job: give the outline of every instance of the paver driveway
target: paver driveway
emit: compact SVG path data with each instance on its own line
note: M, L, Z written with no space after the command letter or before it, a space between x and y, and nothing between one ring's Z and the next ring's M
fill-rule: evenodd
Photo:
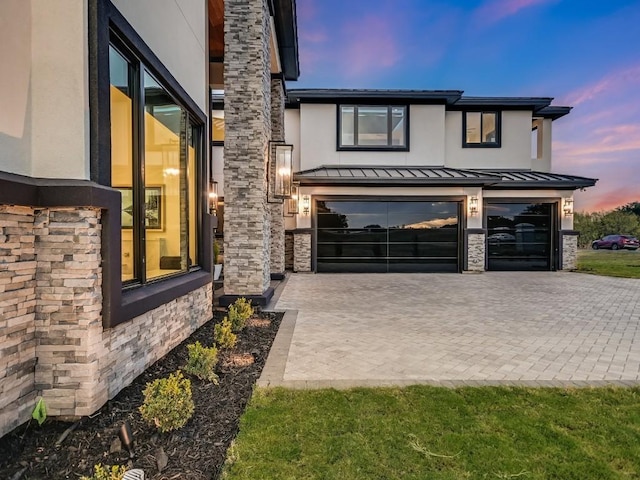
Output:
M509 383L541 385L623 383L640 383L640 280L614 278L572 273L486 272L478 275L431 274L292 274L277 301L276 310L288 310L259 384L306 387L431 383L444 385Z

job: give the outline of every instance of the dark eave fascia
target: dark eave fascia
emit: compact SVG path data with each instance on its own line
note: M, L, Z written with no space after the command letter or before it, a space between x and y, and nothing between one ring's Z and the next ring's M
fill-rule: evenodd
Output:
M573 181L562 181L558 180L554 181L507 181L485 187L485 188L493 190L530 189L547 189L570 190L575 190L594 186L597 180L598 179L585 179L585 182Z
M285 80L294 81L298 79L300 74L299 63L297 26L296 7L296 0L271 0L272 4L270 6L273 10L274 20L281 64Z
M541 109L536 112L536 116L553 120L556 120L570 113L573 107L561 106L548 106Z
M299 181L300 185L327 186L437 186L441 187L454 186L481 186L486 187L500 181L495 179L465 178L450 179L446 178L430 179L389 178L364 178L342 177L316 177L312 178L304 177L297 178L294 173L294 180Z
M302 103L345 103L349 102L358 103L387 104L395 102L402 104L440 104L449 105L457 101L461 96L463 92L459 90L377 90L355 89L293 89L288 91L288 107L295 107Z
M549 97L471 97L463 96L449 109L453 110L472 110L476 108L493 108L501 110L531 110L537 113L551 104L553 98Z

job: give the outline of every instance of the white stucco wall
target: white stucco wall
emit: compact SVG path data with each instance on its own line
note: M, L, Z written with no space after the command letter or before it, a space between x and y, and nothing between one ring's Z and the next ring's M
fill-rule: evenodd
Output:
M0 125L0 170L34 177L89 179L89 144L87 0L3 0L0 4L0 59L2 66L0 104L3 119Z
M446 114L446 149L445 166L455 168L483 168L506 169L528 169L532 168L531 149L531 137L532 115L531 111L503 111L501 122L501 148L462 148L462 112L449 110Z
M218 193L219 197L224 197L224 165L223 161L224 157L224 146L213 146L211 155L212 175L214 181L218 182Z
M377 151L337 151L337 106L324 104L301 104L298 119L293 114L289 116L286 128L295 129L294 124L299 121L300 169L305 170L315 168L322 165L418 165L443 166L445 157L445 107L436 105L411 105L409 116L409 151L401 152Z
M204 112L208 111L207 90L207 73L209 68L208 55L208 45L206 33L206 0L111 0L114 4L154 53Z

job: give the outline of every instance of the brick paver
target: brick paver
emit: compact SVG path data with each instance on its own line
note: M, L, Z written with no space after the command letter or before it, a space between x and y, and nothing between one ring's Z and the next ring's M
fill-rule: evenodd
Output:
M605 277L573 273L537 272L487 272L480 274L290 274L275 308L288 311L260 381L260 385L282 385L296 387L395 385L426 383L453 386L466 384L595 385L614 383L625 385L640 383L640 280Z

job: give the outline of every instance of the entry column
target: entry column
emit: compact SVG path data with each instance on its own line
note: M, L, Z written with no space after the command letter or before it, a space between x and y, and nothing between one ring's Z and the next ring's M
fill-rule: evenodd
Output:
M224 245L224 294L219 300L222 305L227 305L240 296L250 298L256 303L265 305L274 292L270 289L270 214L267 203L267 183L266 170L268 154L268 144L271 134L270 22L270 18L267 0L224 0L224 29L225 39L224 72L225 102L224 183L225 200L224 217L225 226Z

